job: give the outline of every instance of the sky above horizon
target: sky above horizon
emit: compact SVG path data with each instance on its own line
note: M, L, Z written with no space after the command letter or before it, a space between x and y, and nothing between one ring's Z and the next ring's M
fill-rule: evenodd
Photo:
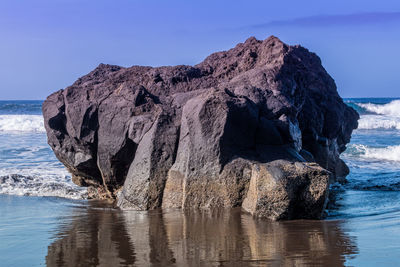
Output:
M0 5L0 100L35 99L45 99L50 93L66 87L101 63L114 64L123 66L142 65L156 66L199 63L212 52L229 49L251 36L262 40L273 34L290 45L299 44L318 54L325 68L336 81L339 93L343 97L400 97L400 79L398 64L400 60L400 1L370 1L352 0L322 1L318 0L304 1L238 1L216 0L192 1L182 0L156 1L120 0L116 1L104 0L91 1L87 0L1 0Z

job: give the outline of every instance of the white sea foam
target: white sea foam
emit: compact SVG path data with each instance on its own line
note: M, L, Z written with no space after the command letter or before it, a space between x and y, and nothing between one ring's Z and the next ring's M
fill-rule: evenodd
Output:
M22 133L41 132L45 132L43 117L40 115L0 115L0 132Z
M75 199L83 199L87 198L87 192L86 188L82 188L75 185L72 182L66 171L61 169L59 170L9 170L0 170L0 194L2 194L32 196L46 196L61 197Z
M14 128L12 131L9 127L6 133L0 131L0 194L39 196L51 196L78 199L87 198L87 192L86 188L81 188L72 183L70 175L62 164L55 158L54 154L46 143L46 137L42 134L35 134L31 132L36 128L32 127L30 131L26 131L27 134L22 134L17 136L13 133L9 136L9 132L16 132ZM22 132L20 130L17 134Z
M355 154L359 155L360 158L367 159L379 160L392 161L400 162L400 145L391 146L378 148L376 147L371 147L361 144L355 144L349 146L349 150L353 150Z
M361 115L360 119L358 122L358 129L395 129L400 130L400 117L389 116L377 115Z
M87 189L76 185L72 182L70 174L67 171L59 162L53 161L41 162L40 156L37 162L27 162L26 164L22 164L15 162L15 167L10 167L12 161L0 164L0 194L32 196L49 196L76 199L87 199ZM28 156L27 161L32 161Z
M385 104L361 103L355 103L359 106L370 112L374 113L376 114L361 115L360 119L358 122L359 124L358 129L395 129L400 130L400 100L394 100L389 103Z
M383 115L387 115L396 117L400 117L400 100L394 100L389 103L385 104L362 103L357 103L357 105L361 107L366 109L368 111L378 114Z

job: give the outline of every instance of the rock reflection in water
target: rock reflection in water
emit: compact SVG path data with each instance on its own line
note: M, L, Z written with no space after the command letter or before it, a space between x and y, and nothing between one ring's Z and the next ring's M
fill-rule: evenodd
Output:
M343 231L341 221L301 221L273 222L255 219L237 209L202 212L161 211L141 212L125 212L97 206L96 202L90 202L88 207L78 207L73 210L70 221L63 221L56 236L56 240L49 246L46 261L48 266L196 266L263 266L267 265L286 266L319 265L328 266L344 266L347 257L351 257L358 252L354 239Z

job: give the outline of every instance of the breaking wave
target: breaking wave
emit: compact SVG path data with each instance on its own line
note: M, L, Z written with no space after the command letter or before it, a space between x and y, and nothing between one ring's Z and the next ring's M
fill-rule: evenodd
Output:
M371 147L361 144L355 144L349 146L349 152L350 152L357 155L361 158L366 159L380 160L393 161L400 162L400 145L390 146L377 148L379 147Z
M360 117L358 129L391 129L400 130L400 100L393 100L390 102L385 104L367 103L350 103L361 115Z
M43 117L40 115L0 115L0 132L5 133L30 133L34 132L37 133L41 133L45 132Z
M359 106L370 112L381 115L387 115L396 117L400 117L400 100L394 100L386 104L382 104L364 103L355 103Z
M359 124L358 129L395 129L400 130L400 117L398 118L390 116L369 115L361 115L361 117L357 124Z

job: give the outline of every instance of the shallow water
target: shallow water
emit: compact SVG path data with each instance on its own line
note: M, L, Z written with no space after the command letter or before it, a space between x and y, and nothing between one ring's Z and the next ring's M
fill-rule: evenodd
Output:
M0 200L0 241L0 262L5 266L37 266L41 265L58 266L262 266L396 266L400 252L400 237L399 226L400 210L392 210L386 213L373 212L369 215L353 214L346 219L331 219L319 221L302 220L281 222L274 222L263 220L255 220L251 216L236 209L184 213L178 210L145 212L123 211L111 208L107 203L92 201L1 195ZM355 191L345 192L341 201L344 209L349 208L349 212L357 212L357 208L353 206L353 201L362 196ZM391 192L396 198L400 198L398 192Z
M55 157L47 144L40 111L41 101L0 101L0 266L126 266L357 266L394 266L399 265L400 251L400 103L397 99L346 99L347 104L356 108L361 115L360 128L354 132L351 142L342 157L350 167L351 172L346 185L333 185L330 205L327 211L327 219L323 221L305 221L273 222L255 219L237 209L184 213L180 211L122 212L103 202L85 200L86 190L73 185L69 175Z
M4 266L36 266L44 264L51 266L158 266L176 265L181 266L264 266L268 264L279 266L310 265L341 266L359 252L355 237L349 234L347 223L341 220L321 221L272 222L261 220L255 220L249 215L241 212L237 209L184 213L179 211L122 212L99 202L73 201L54 198L32 198L9 196L0 196L1 215L12 211L13 216L8 216L0 222L0 229L7 228L7 231L0 231L1 240L9 240L7 246L4 242L0 247L0 259Z

